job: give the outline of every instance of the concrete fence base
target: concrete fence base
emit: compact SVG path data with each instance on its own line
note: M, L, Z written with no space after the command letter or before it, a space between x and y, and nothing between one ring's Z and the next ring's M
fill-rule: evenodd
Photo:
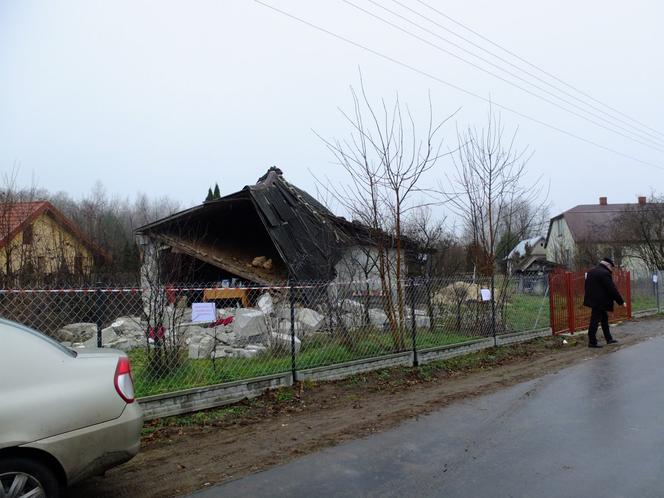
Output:
M146 420L182 414L231 404L246 398L256 397L269 390L293 385L291 372L191 389L145 397L138 399ZM324 381L329 380L337 380L361 373L398 366L411 366L413 362L413 352L403 352L383 356L363 359L337 364L306 369L296 371L298 380ZM494 339L489 337L452 345L418 350L417 355L420 364L446 359L479 351L494 346ZM547 328L539 330L498 336L496 342L498 346L511 344L551 335L551 329Z

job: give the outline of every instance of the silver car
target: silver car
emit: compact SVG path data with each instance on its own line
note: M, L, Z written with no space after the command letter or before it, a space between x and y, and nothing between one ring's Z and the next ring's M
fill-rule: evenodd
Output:
M101 474L107 469L131 459L139 450L142 412L134 398L134 390L129 361L124 353L110 349L71 350L39 332L13 322L0 319L0 497L58 497L67 486L89 476Z

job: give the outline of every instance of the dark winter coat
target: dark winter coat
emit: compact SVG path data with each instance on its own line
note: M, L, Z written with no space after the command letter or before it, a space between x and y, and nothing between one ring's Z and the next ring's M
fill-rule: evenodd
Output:
M625 303L613 280L611 271L605 266L600 264L589 271L586 276L585 283L584 305L591 308L597 308L606 311L613 311L613 307L614 301L621 305Z

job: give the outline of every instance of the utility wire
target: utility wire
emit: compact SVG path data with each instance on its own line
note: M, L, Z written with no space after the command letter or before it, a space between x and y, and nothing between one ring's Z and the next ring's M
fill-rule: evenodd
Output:
M650 132L647 127L633 131L634 125L628 122L577 96L525 69L492 51L489 50L476 43L404 4L398 0L391 0L397 5L471 45L519 71L588 107L597 111L615 121L623 124L629 127L628 129L618 125L615 126L621 129L639 136L643 139L648 140L645 136L649 137L655 141L660 141L663 139L655 134ZM412 24L469 54L474 56L499 69L559 99L600 119L605 120L605 119L570 102L560 97L549 91L544 89L525 79L514 74L455 43L432 32L418 25L407 19L403 18ZM391 13L396 16L401 17L400 15L391 11L373 0L367 0L371 3Z
M523 113L512 108L498 103L464 88L444 80L432 74L405 63L359 43L276 7L261 0L253 0L257 3L282 15L346 43L361 49L383 59L398 65L458 91L464 93L484 102L514 114L528 120L595 147L636 162L660 170L664 170L664 166L655 163L640 159L636 157L606 146L592 140L582 137L564 129Z
M664 149L661 148L664 144L655 142L651 139L641 137L635 138L613 128L616 127L630 133L635 133L628 129L610 122L604 118L583 108L536 85L478 55L474 54L451 42L455 46L477 58L546 93L578 109L582 112L589 114L608 124L607 126L578 112L570 109L546 97L532 91L514 82L480 66L386 19L348 0L341 1L373 18L378 20L428 45L508 84L555 107L615 134L656 151L664 153ZM418 24L371 0L367 0L371 3L431 34L445 41L445 39Z
M587 98L600 105L661 136L664 137L663 133L620 111L601 101L596 99L587 93L557 77L553 74L532 63L506 48L448 15L432 6L423 0L416 0L416 1L469 32L512 56L531 67L537 70Z

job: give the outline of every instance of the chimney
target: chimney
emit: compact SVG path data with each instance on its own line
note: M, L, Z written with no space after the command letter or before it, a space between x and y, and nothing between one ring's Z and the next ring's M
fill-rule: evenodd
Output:
M599 200L599 205L600 205L604 206L608 204L607 197L600 197Z
M647 201L645 196L639 196L638 199L638 204L641 205L645 205Z

